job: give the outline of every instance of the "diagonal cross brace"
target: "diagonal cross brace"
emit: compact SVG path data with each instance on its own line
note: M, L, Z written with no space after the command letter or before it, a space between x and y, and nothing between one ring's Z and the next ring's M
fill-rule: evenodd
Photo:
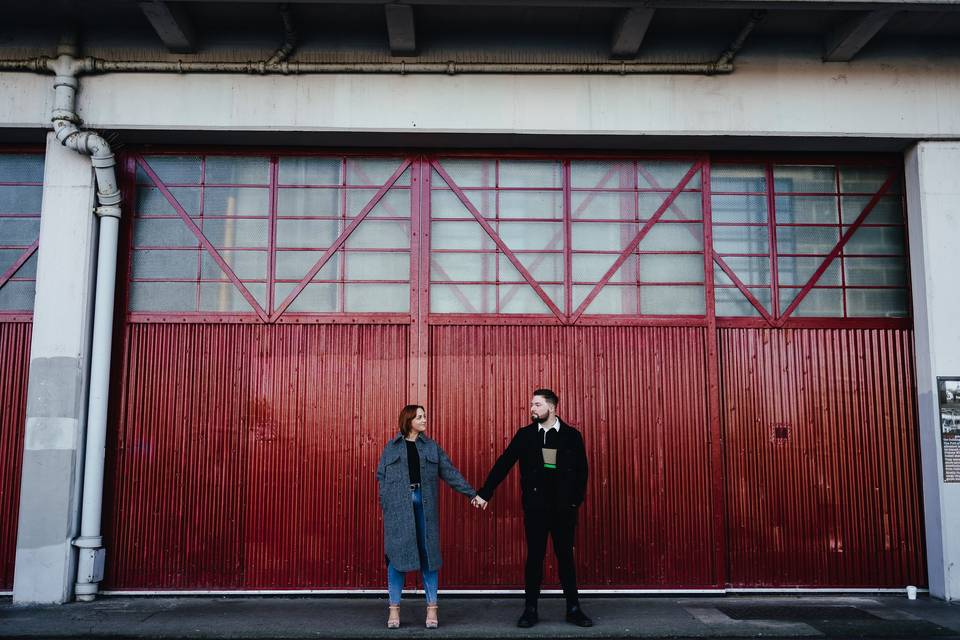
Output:
M781 327L790 315L800 304L832 262L841 252L845 246L879 202L882 197L888 192L897 176L897 170L893 170L880 188L872 197L858 216L843 235L838 243L823 261L781 316L777 325Z
M137 162L161 193L174 208L182 220L204 248L221 268L225 274L255 311L260 319L265 322L269 319L265 311L212 244L203 233L169 189L143 157L138 155Z
M534 290L541 299L562 323L566 323L566 319L563 313L532 276L526 268L504 242L499 235L483 217L437 160L431 160L430 164L444 180L462 203L481 226L487 234Z
M329 247L324 252L305 276L274 311L270 321L275 322L302 292L306 286L325 265L329 260L342 246L359 225L392 187L413 161L408 158L403 161L386 182L377 191L357 215Z
M602 289L639 245L650 230L660 219L664 213L673 203L696 173L702 169L703 161L696 161L650 218L641 228L632 241L626 246L617 259L578 307L572 315L570 321L572 325L580 318Z
M37 250L39 245L39 239L36 240L28 247L24 251L10 267L0 275L0 287L2 287L23 265Z

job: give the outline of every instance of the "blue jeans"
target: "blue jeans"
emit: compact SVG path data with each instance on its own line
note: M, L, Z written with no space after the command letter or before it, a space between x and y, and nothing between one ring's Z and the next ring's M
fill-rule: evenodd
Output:
M425 531L425 520L423 508L422 493L419 488L411 491L412 502L415 518L417 540L420 559L421 571L427 604L437 604L438 595L438 570L428 570ZM404 585L405 573L394 568L392 564L388 564L388 579L389 601L390 605L399 605L401 598L402 590Z

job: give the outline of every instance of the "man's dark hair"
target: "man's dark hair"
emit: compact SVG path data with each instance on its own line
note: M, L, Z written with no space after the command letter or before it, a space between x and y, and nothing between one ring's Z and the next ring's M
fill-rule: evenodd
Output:
M544 388L534 390L532 395L537 396L543 397L547 402L555 407L559 406L559 399L557 395L550 389Z

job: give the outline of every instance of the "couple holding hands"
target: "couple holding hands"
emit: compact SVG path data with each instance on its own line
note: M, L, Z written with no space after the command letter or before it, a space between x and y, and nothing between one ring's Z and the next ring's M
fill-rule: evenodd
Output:
M389 612L387 627L399 628L399 606L406 572L419 570L422 574L427 606L425 627L438 627L438 571L441 565L438 506L438 479L442 479L455 490L469 497L475 507L486 509L494 492L515 464L519 462L527 553L525 569L525 608L516 625L526 628L538 623L537 609L548 535L552 538L567 608L566 621L584 627L592 626L592 622L579 606L573 550L578 508L584 499L588 471L584 442L581 433L557 417L558 396L548 388L533 391L530 405L531 423L518 431L492 468L483 486L477 491L466 481L440 446L425 435L427 420L425 409L417 404L404 407L399 416L399 434L385 445L376 472L383 515L385 547L388 570Z

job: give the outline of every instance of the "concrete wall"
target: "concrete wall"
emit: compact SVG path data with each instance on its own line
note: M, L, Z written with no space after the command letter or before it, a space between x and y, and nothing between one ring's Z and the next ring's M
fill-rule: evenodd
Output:
M94 288L96 236L96 219L92 214L93 176L89 158L62 147L50 133L47 142L29 381L14 585L14 603L59 603L72 599L77 554L71 543L78 531L85 420L92 319L90 314Z
M247 131L449 132L626 136L768 136L927 139L960 138L960 58L878 58L850 63L822 63L818 59L785 51L777 55L738 59L736 72L727 76L509 76L343 75L275 76L117 74L82 78L78 109L88 125L107 129ZM0 127L47 127L51 95L49 78L7 73L0 76Z
M960 163L960 142L921 142L908 151L906 173L908 201L908 221L913 289L921 458L930 591L934 596L951 600L960 599L960 483L944 483L943 474L937 382L937 376L960 376L960 332L957 328L957 320L960 316L960 297L956 290L956 275L960 267L956 249L960 244L960 180L956 177Z

